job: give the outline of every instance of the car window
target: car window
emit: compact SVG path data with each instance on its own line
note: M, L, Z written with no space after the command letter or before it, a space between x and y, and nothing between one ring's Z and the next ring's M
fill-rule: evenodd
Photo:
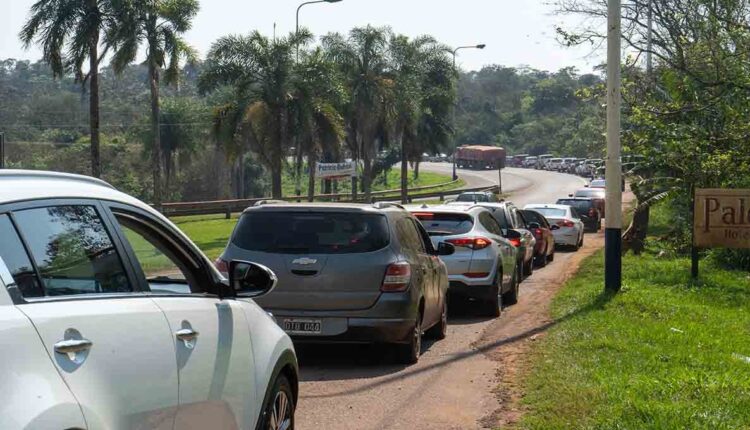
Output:
M284 211L258 211L245 213L240 219L231 239L232 243L242 249L261 252L288 254L339 254L372 252L385 248L390 240L387 221L385 215L350 212L306 212Z
M460 194L455 201L460 202L488 202L488 198L487 195L479 193L473 193L469 194Z
M570 209L571 215L574 219L581 219L580 214L576 208L575 207L571 207Z
M520 217L518 209L512 207L511 212L511 216L513 220L513 223L514 227L512 228L524 228L525 226L524 220Z
M491 233L500 236L504 235L503 234L502 230L493 216L488 212L483 212L479 214L479 220L481 225Z
M412 222L415 226L420 237L424 248L428 253L434 253L434 247L431 240L429 235L419 221L412 220Z
M116 214L116 218L126 240L132 251L152 293L163 294L190 294L192 289L188 279L193 279L185 263L171 251L166 239L145 225L132 218Z
M585 200L561 199L557 201L557 204L567 205L572 207L578 212L586 212L593 206L593 202L589 200Z
M18 211L14 213L20 232L27 244L31 255L38 268L45 295L52 296L129 292L133 291L120 258L109 234L96 209L92 206L55 206L43 208Z
M406 249L415 252L422 253L426 252L424 245L413 221L409 218L401 218L396 223L396 230L401 246Z
M561 218L566 216L566 210L557 208L532 208L536 211L549 218Z
M40 284L30 259L8 215L0 215L0 257L4 262L22 296L27 298L44 296L44 292Z
M458 235L468 233L472 229L474 224L472 218L468 214L458 213L437 213L422 212L413 214L421 223L430 236L443 236Z
M500 207L492 212L492 215L499 225L501 229L506 230L509 228L510 224L508 220L506 215L506 211L504 207Z

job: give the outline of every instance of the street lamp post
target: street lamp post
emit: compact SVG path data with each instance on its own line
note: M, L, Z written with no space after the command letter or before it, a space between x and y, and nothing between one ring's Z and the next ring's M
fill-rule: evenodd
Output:
M454 129L454 149L452 157L453 166L453 172L452 177L455 182L459 178L457 177L456 154L456 142L455 138L456 120L456 107L454 104L453 111L453 116L452 120ZM456 66L456 57L459 50L466 49L483 49L487 46L484 44L477 44L479 45L461 46L456 48L452 51L453 61L453 67L454 71L458 74Z
M301 3L296 10L295 32L295 36L299 36L299 21L300 11L304 6L319 3L337 3L343 0L314 0ZM295 182L295 192L297 196L301 196L301 159L302 155L298 155L298 163L296 175ZM299 40L297 40L296 47L296 62L299 63ZM295 138L298 154L301 149L298 140ZM314 168L310 165L310 169Z
M606 189L605 210L606 214L605 243L605 290L616 292L621 289L622 277L622 259L621 255L622 245L622 229L621 148L620 136L621 126L620 108L621 104L621 0L608 0L607 91L607 151L605 179Z

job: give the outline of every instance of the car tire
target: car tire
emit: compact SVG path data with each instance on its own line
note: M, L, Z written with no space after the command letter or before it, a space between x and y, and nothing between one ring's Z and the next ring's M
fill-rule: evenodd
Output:
M409 342L405 344L396 344L396 351L397 361L400 363L409 365L417 363L421 354L422 329L421 325L422 321L422 315L420 312L412 330Z
M498 275L494 284L491 289L491 297L487 300L486 304L487 308L487 315L491 317L495 318L500 316L502 312L503 302L503 295L501 291L501 288L499 279L503 279L501 275Z
M443 301L443 306L440 321L434 326L428 330L425 334L428 337L432 339L439 340L445 339L447 335L447 326L448 300L446 295Z
M584 246L583 245L584 239L582 234L581 237L578 242L575 246L575 251L577 251Z
M548 262L553 262L555 258L555 246L553 246L551 254L548 257Z
M514 305L518 302L518 298L520 286L520 284L517 271L515 271L512 278L511 285L511 289L503 295L502 300L502 305Z
M548 262L548 256L545 254L542 255L537 257L535 257L535 263L538 268L545 268Z
M295 410L294 397L292 387L289 381L285 375L279 375L274 383L273 389L267 400L267 404L264 406L261 424L259 430L267 430L294 429L294 416Z
M534 269L534 258L532 257L527 264L527 266L525 272L526 278L530 277L533 273Z

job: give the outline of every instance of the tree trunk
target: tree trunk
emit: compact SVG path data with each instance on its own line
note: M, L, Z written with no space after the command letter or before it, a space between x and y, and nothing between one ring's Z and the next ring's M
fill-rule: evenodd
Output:
M272 199L282 199L282 161L280 157L275 157L272 161L271 171L272 175Z
M403 137L399 138L401 149L401 182L400 186L401 194L401 202L404 204L408 203L408 163L406 150L404 141Z
M371 200L371 193L372 171L372 163L370 151L366 146L363 150L363 166L362 187L365 202L369 203Z
M89 51L89 61L90 75L89 79L90 91L89 97L90 127L90 143L91 165L91 172L92 176L97 178L101 177L100 138L100 107L99 94L98 49L99 35L96 31L90 42Z
M316 161L316 155L315 151L311 151L308 157L309 178L308 187L308 202L313 202L315 193L315 181L316 179L314 166Z
M243 199L247 198L246 188L245 183L245 156L243 150L238 159L238 198Z
M161 205L163 197L162 172L162 157L160 133L160 119L159 70L155 59L149 59L148 63L150 82L151 104L151 125L153 138L152 151L152 168L154 192L153 195L153 203L158 207Z
M300 143L300 139L296 139L297 141L296 155L295 166L295 196L301 196L302 179L303 169L303 152Z
M419 178L419 173L420 161L416 161L414 164L414 179L416 182Z

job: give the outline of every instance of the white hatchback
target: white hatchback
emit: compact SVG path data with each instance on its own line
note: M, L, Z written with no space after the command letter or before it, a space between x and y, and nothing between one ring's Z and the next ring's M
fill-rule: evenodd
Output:
M5 347L0 362L0 429L210 429L293 429L298 386L298 362L290 338L250 299L269 292L277 282L274 274L260 264L232 261L227 282L194 244L169 221L147 205L93 178L55 173L0 170L0 343Z
M584 224L575 208L566 205L548 204L529 204L524 207L525 210L531 209L540 213L545 216L551 225L556 225L560 228L552 231L556 245L569 246L574 247L576 250L583 246L584 240Z

